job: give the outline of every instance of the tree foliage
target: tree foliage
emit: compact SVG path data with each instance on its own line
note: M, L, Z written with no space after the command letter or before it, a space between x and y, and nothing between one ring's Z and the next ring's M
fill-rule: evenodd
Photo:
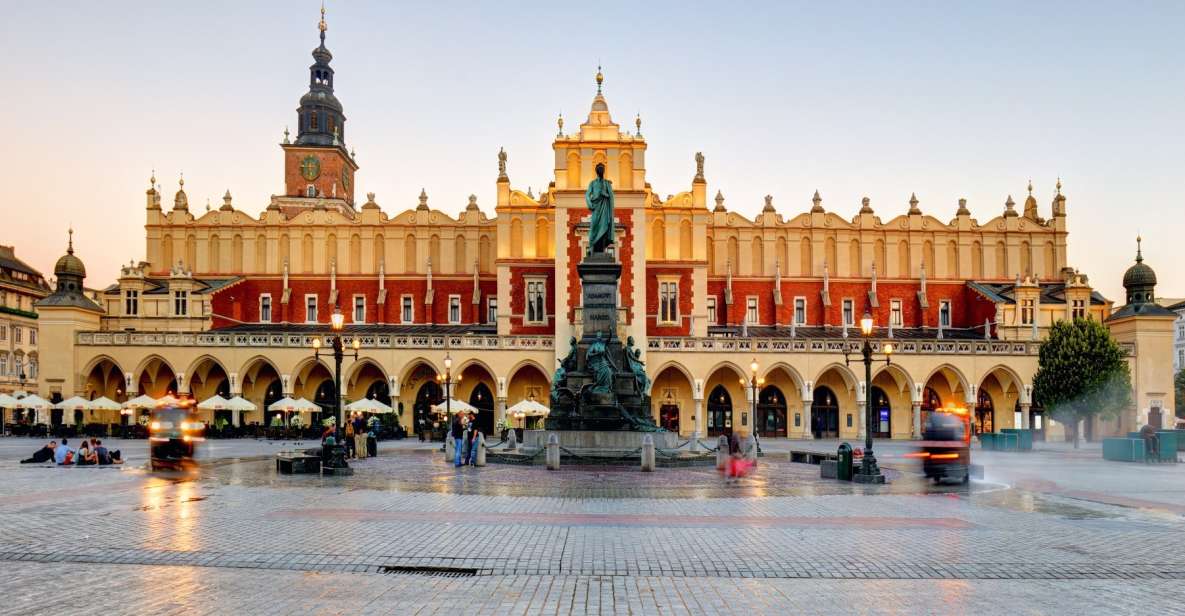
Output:
M1174 381L1175 389L1175 397L1176 417L1185 419L1185 366L1176 373Z
M1132 404L1132 391L1130 370L1125 353L1102 324L1093 320L1079 318L1072 321L1063 320L1055 323L1040 349L1038 370L1033 381L1033 398L1060 421L1072 425L1075 431L1079 421L1096 415L1105 419L1112 418Z

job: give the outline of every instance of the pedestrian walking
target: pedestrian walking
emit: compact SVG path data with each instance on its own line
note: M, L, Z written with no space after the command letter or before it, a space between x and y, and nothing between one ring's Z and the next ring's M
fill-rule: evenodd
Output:
M469 425L471 429L469 437L469 448L467 460L467 465L476 466L477 454L477 450L479 443L481 433L476 422L476 414L472 412L469 415Z

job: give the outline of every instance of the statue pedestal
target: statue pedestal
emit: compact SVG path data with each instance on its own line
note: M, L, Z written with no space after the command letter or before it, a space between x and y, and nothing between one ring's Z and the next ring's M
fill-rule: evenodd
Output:
M612 254L589 254L577 267L582 285L583 342L593 340L599 333L606 341L617 340L617 305L618 283L623 267L615 261Z

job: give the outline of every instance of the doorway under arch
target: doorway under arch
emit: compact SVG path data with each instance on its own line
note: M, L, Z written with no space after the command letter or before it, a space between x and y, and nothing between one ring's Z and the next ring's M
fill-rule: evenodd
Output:
M431 433L434 421L430 407L443 401L443 395L441 386L433 380L426 380L421 386L417 392L413 407L414 425L417 432L422 430Z
M717 385L712 391L708 401L708 414L707 418L708 436L731 435L732 431L732 404L731 397L726 389L721 385Z
M477 427L487 436L492 434L494 429L494 397L488 386L483 381L475 386L470 394L468 402L470 405L478 409L477 418Z
M890 399L884 390L876 385L871 388L873 412L873 436L877 438L891 438L891 425L892 411Z
M838 399L833 391L829 387L821 386L814 388L811 417L812 421L812 433L816 439L839 438L839 412Z
M984 433L990 433L995 432L994 409L994 404L990 394L986 389L981 388L978 393L973 422L973 433L977 436Z
M760 437L787 437L787 404L785 396L777 386L770 385L763 388L759 393L755 426Z

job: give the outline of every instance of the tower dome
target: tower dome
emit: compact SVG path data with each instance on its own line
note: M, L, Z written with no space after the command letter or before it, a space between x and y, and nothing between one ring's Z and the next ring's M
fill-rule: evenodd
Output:
M86 274L85 266L81 259L74 255L72 243L72 238L73 230L69 231L70 237L66 254L59 258L54 267L54 274L60 282L64 276L71 277L85 278Z
M1142 238L1137 237L1137 253L1134 264L1125 272L1123 279L1123 285L1126 291L1128 304L1138 304L1153 303L1155 297L1154 292L1157 281L1156 275L1153 269L1143 262L1142 251Z

